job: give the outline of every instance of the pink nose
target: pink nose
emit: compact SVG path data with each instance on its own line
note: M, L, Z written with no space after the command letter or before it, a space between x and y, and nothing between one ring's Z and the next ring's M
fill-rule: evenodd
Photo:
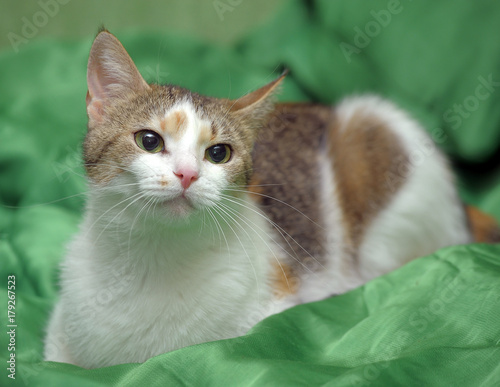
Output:
M198 179L198 172L193 170L187 169L181 169L178 171L173 173L181 180L181 184L184 189L185 189L189 188L192 183L196 180Z

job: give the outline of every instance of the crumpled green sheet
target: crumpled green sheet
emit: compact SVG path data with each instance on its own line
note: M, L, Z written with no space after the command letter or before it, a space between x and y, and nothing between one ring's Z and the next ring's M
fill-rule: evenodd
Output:
M87 371L72 365L44 362L34 362L40 349L39 336L50 303L28 295L19 297L19 341L18 378L32 385L49 386L67 386L122 385L126 386L205 385L221 386L232 385L340 385L425 385L496 386L500 381L500 298L499 263L500 246L471 245L444 249L434 255L417 260L396 271L342 296L296 307L265 320L253 328L247 336L189 347L155 357L143 364L127 364Z
M453 247L421 259L347 294L316 303L299 306L260 323L246 337L204 344L161 355L141 365L129 364L88 371L69 365L41 362L43 330L57 293L57 266L69 238L77 229L86 191L80 155L85 128L86 61L92 37L84 41L70 42L58 40L32 41L17 54L7 49L0 53L0 295L2 328L7 332L7 275L16 275L16 384L33 386L104 385L336 385L429 385L500 386L500 246L476 245ZM500 46L496 37L500 20L500 5L493 2L412 1L384 2L320 1L291 1L281 12L232 48L209 46L193 40L162 34L131 33L119 37L148 80L179 84L205 94L235 98L270 81L283 65L291 70L280 100L314 100L330 104L349 94L370 91L391 97L424 123L433 137L455 159L463 198L500 218L500 176L497 159L500 133L500 91L494 86L489 95L475 93L483 79L500 80ZM369 44L347 57L340 45L344 43L355 47L357 29L373 28ZM12 384L6 369L8 334L0 335L1 386ZM456 104L470 107L459 124L443 115ZM386 24L375 34L377 17Z

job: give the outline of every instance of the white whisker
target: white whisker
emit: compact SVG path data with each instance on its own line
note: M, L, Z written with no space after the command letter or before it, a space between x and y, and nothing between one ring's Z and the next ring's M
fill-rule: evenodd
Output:
M324 230L324 227L323 227L317 223L312 219L301 211L295 207L287 203L286 202L271 196L255 192L230 188L229 188L225 190L227 191L236 192L246 193L252 195L256 195L274 200L292 209L300 214L317 226Z
M145 196L143 193L139 193L120 202L119 204L123 203L125 201L135 197L135 199L124 207L122 210L115 215L101 231L99 235L97 236L95 240L97 241L107 228L108 227L113 223L116 218L122 214L132 205ZM116 205L110 209L103 214L103 215L110 211L111 209L116 207ZM103 216L101 215L96 221L93 225ZM90 231L91 227L88 231Z
M284 229L279 225L271 220L267 216L245 204L245 200L237 198L227 195L223 194L221 196L226 200L231 201L236 204L240 205L248 209L253 211L257 214L262 217L267 221L277 230L288 245L291 249L291 250L295 252L295 250L290 244L285 237L285 235L287 236L302 250L312 259L316 262L323 268L323 265L312 255ZM292 255L282 247L282 248L286 253L288 255L306 269L311 272L311 270L307 266L302 263L300 259Z
M1 208L2 207L10 209L23 209L34 208L38 207L52 204L60 202L69 199L81 196L85 196L89 193L84 192L72 195L62 198L56 199L52 201L23 206L13 206L1 204Z
M222 235L226 245L228 253L230 253L230 250L228 242L226 237L224 231L221 226L220 223L215 215L211 209L207 207L206 209L208 212L208 213L212 218L213 219L217 229L219 236L219 241L221 246L222 242L221 235Z
M231 230L237 239L241 246L252 268L254 275L256 283L257 289L257 293L260 297L260 292L259 290L260 286L255 268L246 248L245 247L238 234L231 225L224 217L223 214L224 214L237 225L248 234L244 228L233 218L227 212L227 211L220 207L216 206L212 208L217 212L218 212L221 217L225 222Z
M137 194L128 197L122 200L114 205L108 209L97 218L90 226L87 231L86 235L88 235L88 234L99 221L102 217L104 217L107 213L111 211L115 208L123 203L124 203L129 200L134 199L134 198L142 195L142 193L135 193Z
M222 202L218 204L225 207L225 208L236 216L248 226L259 238L266 246L273 256L275 260L278 264L285 278L288 288L290 288L287 276L280 261L276 255L274 251L269 245L265 239L255 230L255 226L259 231L265 232L263 229L247 218L248 221L252 223L252 225L249 224L240 213ZM281 247L273 238L272 239L277 245ZM253 243L255 247L255 242L253 242ZM289 252L284 251L287 253Z
M151 197L142 207L138 212L133 221L130 228L128 240L128 245L127 247L128 257L130 261L130 247L132 235L132 233L134 229L135 224L137 220L141 214L143 210L147 208L151 202L153 202L155 198L153 197Z

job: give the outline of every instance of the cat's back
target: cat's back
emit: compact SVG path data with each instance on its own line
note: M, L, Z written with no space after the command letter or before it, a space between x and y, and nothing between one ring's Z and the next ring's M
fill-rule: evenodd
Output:
M388 271L411 259L430 253L443 246L467 242L469 238L464 212L453 185L453 180L446 161L419 124L391 103L373 95L346 99L334 107L315 104L278 104L261 132L253 153L254 170L250 188L262 209L279 230L284 260L289 266L288 270L300 277L305 274L326 273L325 278L336 277L338 283L349 277L337 290L341 291Z

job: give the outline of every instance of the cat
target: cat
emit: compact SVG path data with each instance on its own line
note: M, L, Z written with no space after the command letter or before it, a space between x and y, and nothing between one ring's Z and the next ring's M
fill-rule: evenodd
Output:
M491 239L497 225L480 212L468 213L458 196L448 162L415 120L388 101L372 95L347 98L334 107L308 103L275 103L274 96L287 74L236 100L206 97L177 86L147 84L117 38L104 29L96 37L89 55L87 104L88 130L84 143L84 160L89 182L88 198L79 232L70 244L61 268L60 297L51 316L45 341L45 359L91 368L144 361L156 355L194 344L238 336L266 317L296 305L343 293L441 247ZM483 224L482 231L474 237L472 224Z

